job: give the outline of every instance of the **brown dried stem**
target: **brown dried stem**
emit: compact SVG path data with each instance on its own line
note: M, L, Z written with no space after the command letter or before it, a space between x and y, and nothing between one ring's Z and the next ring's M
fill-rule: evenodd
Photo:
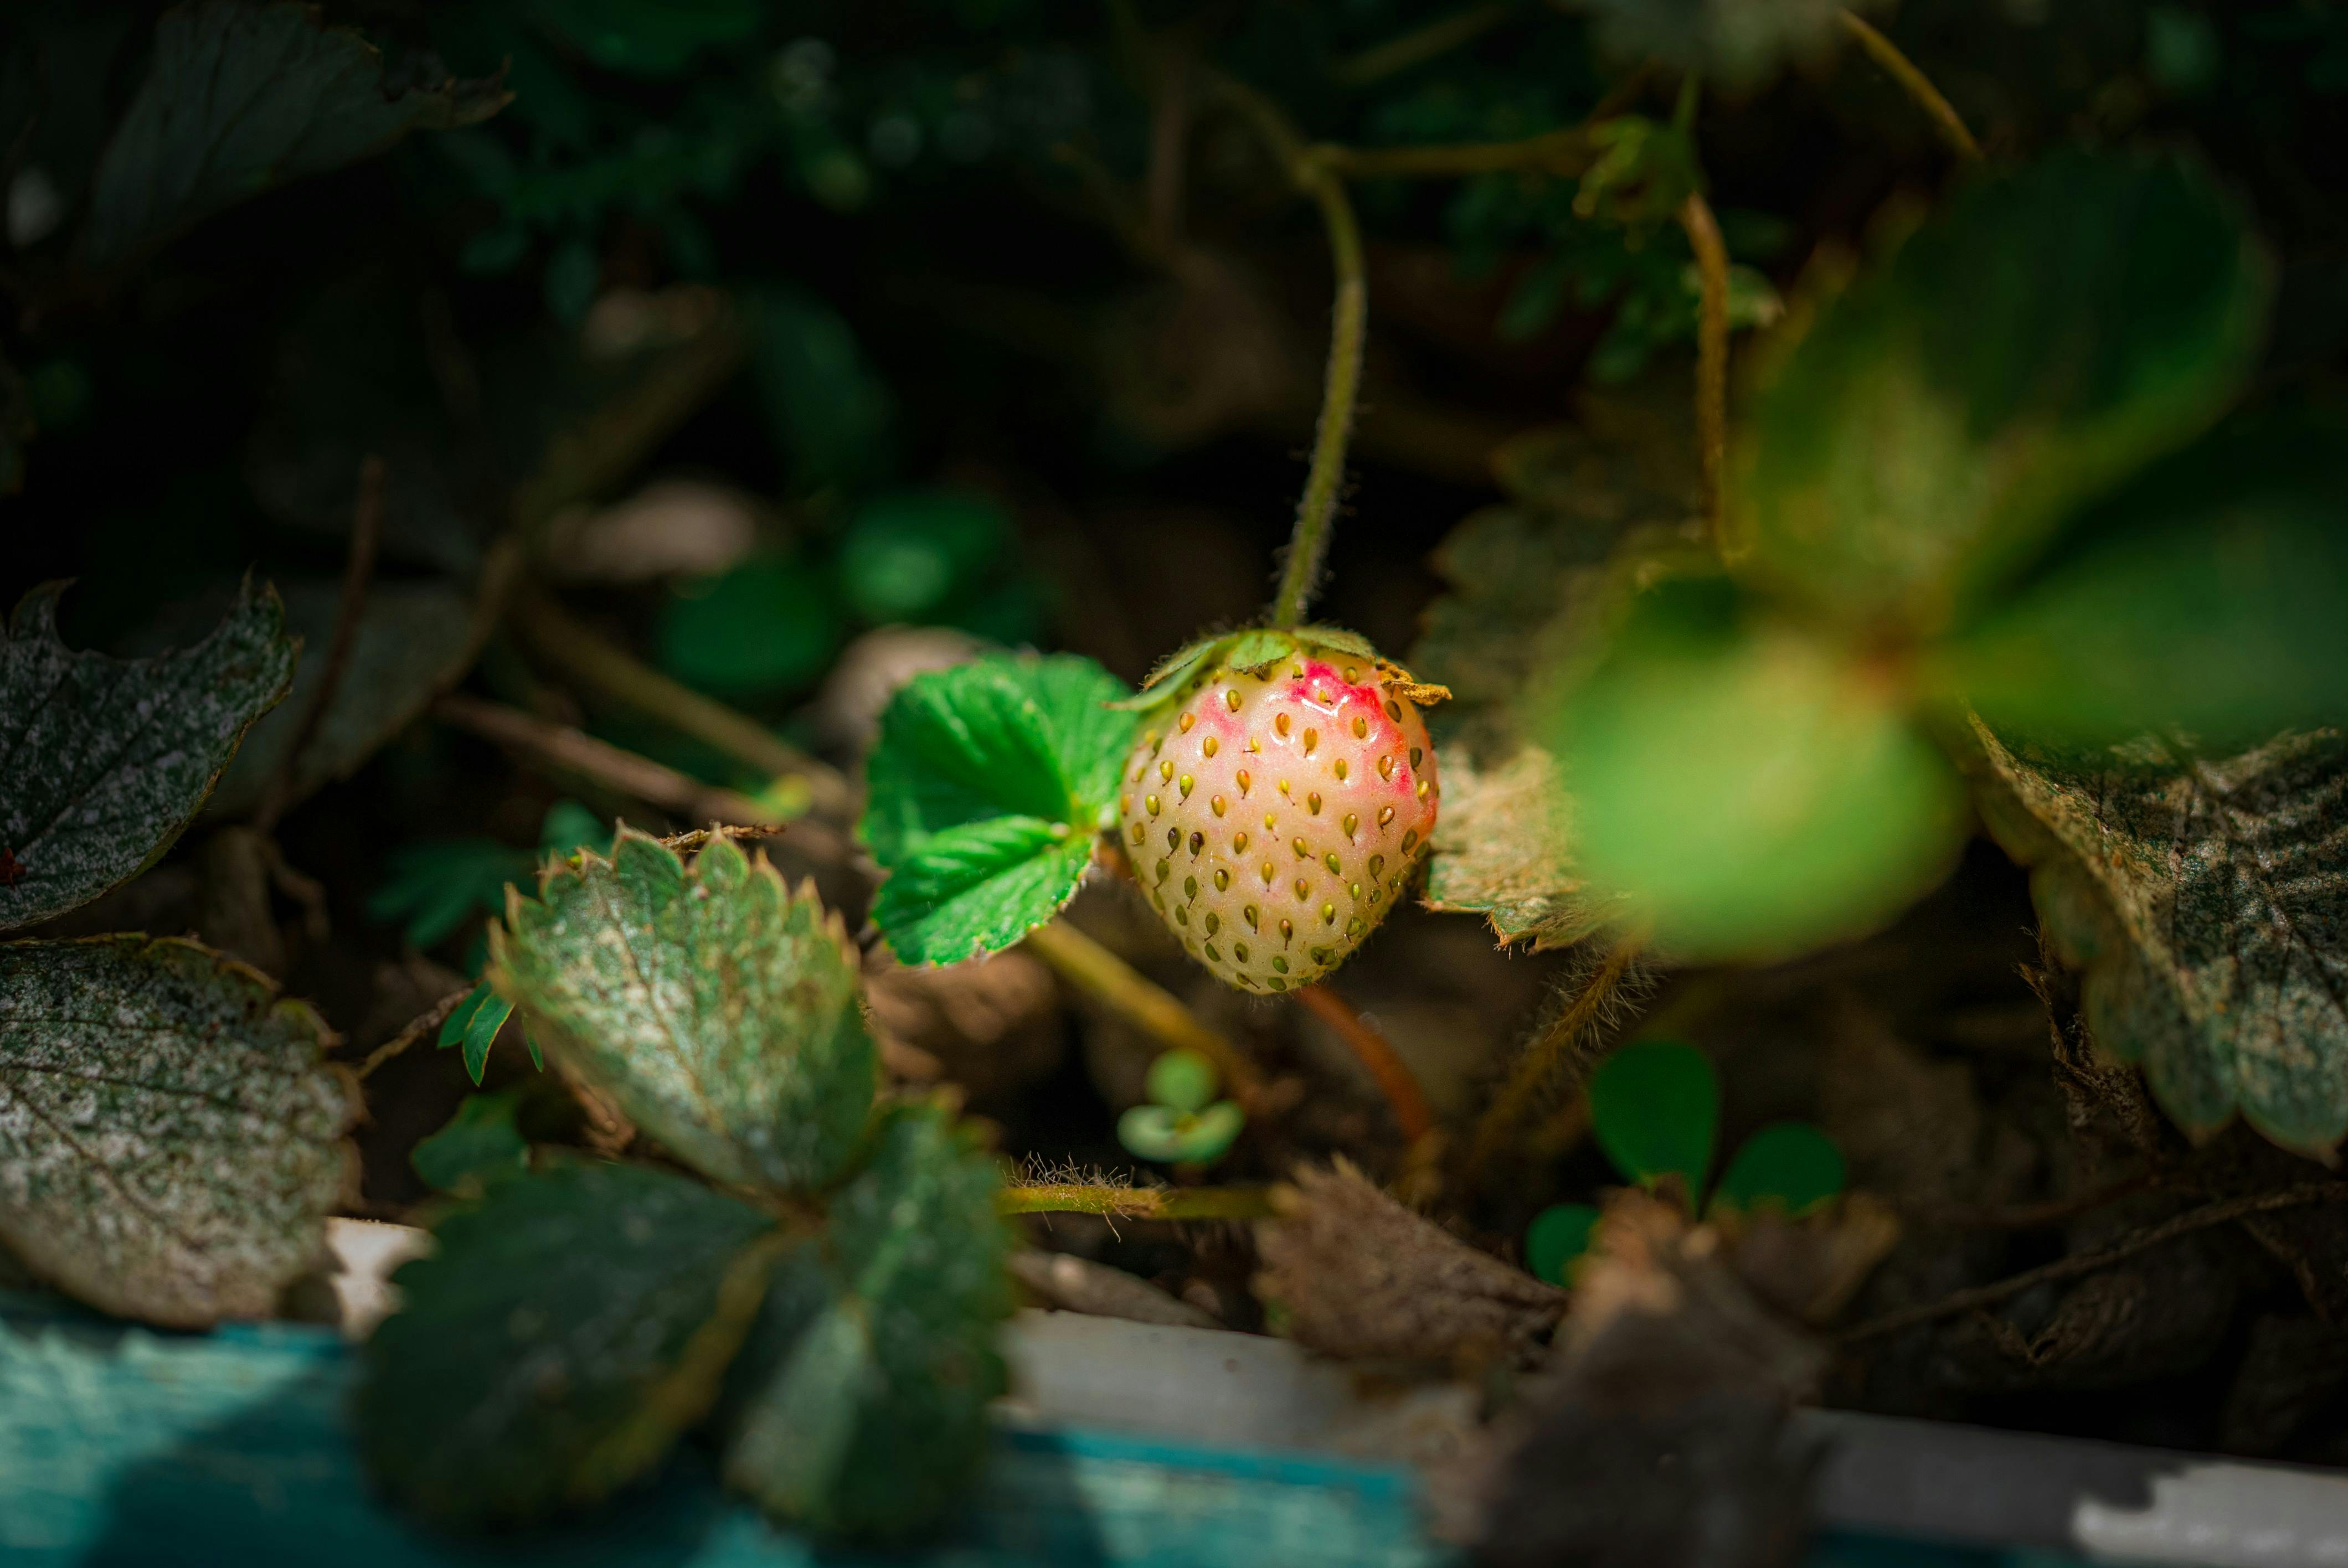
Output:
M1874 62L1888 73L1928 116L1954 152L1968 161L1979 161L1983 156L1981 147L1953 107L1924 74L1884 34L1847 8L1839 14L1839 22Z

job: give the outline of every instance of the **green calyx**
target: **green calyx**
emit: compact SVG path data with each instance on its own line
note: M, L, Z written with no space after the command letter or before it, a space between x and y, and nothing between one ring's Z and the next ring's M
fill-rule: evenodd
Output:
M1346 629L1326 625L1309 625L1291 630L1251 628L1213 634L1192 641L1163 660L1151 671L1138 695L1109 705L1145 715L1184 697L1217 670L1259 674L1298 652L1354 657L1373 662L1375 681L1420 706L1448 698L1448 689L1417 681L1404 668L1383 657L1367 639Z

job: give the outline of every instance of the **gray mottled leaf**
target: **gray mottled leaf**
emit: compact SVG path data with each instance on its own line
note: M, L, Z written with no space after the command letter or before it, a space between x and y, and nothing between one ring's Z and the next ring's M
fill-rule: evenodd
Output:
M108 267L228 206L283 183L372 156L414 129L450 128L486 119L508 97L497 86L444 81L430 87L391 87L379 53L355 31L326 26L310 6L276 0L198 0L165 13L158 23L150 65L98 165L85 243L90 262Z
M273 589L245 588L229 615L209 637L187 651L128 661L66 649L57 633L56 618L61 583L36 588L19 604L0 648L0 930L28 925L84 903L136 875L163 851L198 811L252 722L285 695L298 646L283 633L283 610Z
M261 975L190 941L119 936L0 946L0 1238L30 1266L77 1297L109 1311L181 1327L272 1313L281 1288L320 1256L324 1218L341 1201L352 1155L344 1139L355 1112L345 1078L322 1062L326 1030L307 1006L282 999Z
M2164 1107L2192 1133L2212 1132L2238 1112L2274 1143L2306 1153L2329 1153L2348 1130L2348 741L2335 731L2290 735L2235 756L2212 761L2148 740L2080 756L2012 751L1976 721L1983 754L1978 779L1984 818L2007 849L2032 867L2033 892L2048 936L2064 961L2083 970L2083 1010L2097 1045L2142 1066Z
M370 1338L356 1408L362 1447L387 1490L437 1520L456 1525L507 1522L597 1500L650 1470L709 1408L757 1309L780 1238L769 1215L681 1175L633 1166L566 1162L541 1173L506 1178L435 1225L436 1253L397 1272L404 1305Z
M347 666L294 775L287 804L301 801L326 784L347 776L419 715L433 697L459 680L469 668L489 627L472 596L450 584L436 582L377 582L367 592ZM324 652L331 640L340 603L340 585L316 581L285 587L286 618L312 652L298 664L287 700L256 724L221 783L209 807L214 814L237 815L257 806L278 771L324 670Z
M996 1214L994 1165L933 1105L896 1108L882 1122L869 1164L832 1199L829 1239L819 1258L804 1254L785 1262L738 1371L724 1468L728 1481L784 1517L829 1531L872 1535L904 1534L932 1522L975 1469L984 1449L987 1404L1004 1389L1004 1369L994 1344L996 1327L1011 1309L1005 1227Z
M1425 892L1428 908L1483 915L1502 943L1529 940L1535 951L1571 945L1606 924L1606 905L1591 894L1573 865L1565 821L1566 810L1554 761L1545 750L1526 743L1507 763L1481 772L1464 747L1438 752L1445 806L1437 825Z
M726 838L714 839L688 868L656 839L623 829L608 861L587 851L545 876L541 903L512 897L504 927L491 928L492 983L524 1011L534 1039L546 1036L564 1068L610 1097L638 1127L706 1175L725 1183L792 1189L821 1184L839 1170L864 1126L877 1087L875 1051L860 1012L858 958L837 915L824 911L809 885L793 895L761 855L753 860Z

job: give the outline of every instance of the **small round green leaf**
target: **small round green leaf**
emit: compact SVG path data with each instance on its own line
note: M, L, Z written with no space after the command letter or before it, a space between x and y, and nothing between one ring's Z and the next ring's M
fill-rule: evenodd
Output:
M1164 1105L1138 1105L1122 1113L1117 1126L1120 1143L1138 1157L1170 1163L1208 1164L1222 1157L1245 1126L1244 1113L1236 1103L1226 1101L1210 1104L1193 1115Z
M1716 1074L1709 1056L1694 1046L1677 1040L1640 1040L1625 1046L1601 1063L1591 1080L1589 1095L1592 1131L1610 1160L1627 1179L1648 1185L1668 1173L1681 1176L1692 1203L1701 1193L1714 1152L1721 1101Z
M1198 1051L1181 1047L1163 1052L1152 1062L1146 1079L1146 1092L1151 1101L1186 1114L1196 1114L1213 1100L1220 1078L1212 1061Z
M1772 1123L1758 1130L1738 1149L1723 1175L1712 1201L1715 1207L1748 1212L1771 1209L1795 1218L1810 1212L1840 1194L1848 1173L1841 1152L1821 1129L1804 1122L1789 1121Z
M1596 1208L1583 1204L1560 1204L1549 1206L1537 1214L1528 1227L1525 1239L1525 1259L1528 1271L1550 1284L1566 1286L1570 1266L1587 1252L1600 1214Z
M726 697L756 700L808 686L821 675L846 632L829 583L809 565L787 559L767 559L745 562L718 577L678 590L663 607L655 641L662 666L686 684Z
M951 491L911 491L877 497L860 510L842 542L839 567L841 585L850 608L874 624L931 621L975 591L987 569L1006 553L1012 536L1011 520L999 502L980 494Z

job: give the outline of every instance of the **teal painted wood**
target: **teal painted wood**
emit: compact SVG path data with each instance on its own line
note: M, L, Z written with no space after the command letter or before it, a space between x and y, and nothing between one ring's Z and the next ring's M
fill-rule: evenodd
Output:
M1414 1479L1406 1471L1305 1457L1233 1454L1098 1433L1004 1434L968 1508L942 1540L920 1551L876 1554L826 1548L778 1530L720 1491L705 1453L682 1453L656 1481L574 1527L481 1542L446 1541L417 1528L370 1495L343 1423L355 1363L332 1333L291 1324L239 1326L201 1337L161 1335L21 1300L0 1315L0 1562L11 1568L139 1564L322 1565L325 1568L466 1568L494 1563L551 1568L1439 1568L1450 1559L1420 1537Z

